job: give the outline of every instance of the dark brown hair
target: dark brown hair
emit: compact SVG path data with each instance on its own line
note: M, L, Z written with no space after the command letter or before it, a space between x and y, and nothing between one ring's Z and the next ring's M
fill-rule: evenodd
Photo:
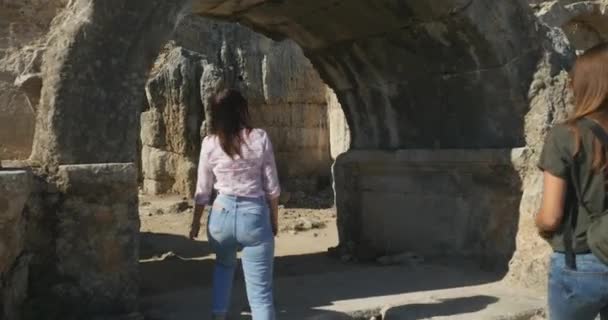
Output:
M579 130L576 125L577 121L585 117L589 117L598 120L608 120L608 43L602 43L586 51L585 53L578 57L570 73L571 83L571 87L573 91L575 108L574 113L567 122L574 132L576 137L575 156L580 150L581 141ZM593 153L592 167L596 171L603 171L606 167L606 156L604 148L598 139L594 138L592 154Z
M248 110L248 102L239 91L232 89L225 89L218 92L211 100L211 112L210 133L218 137L223 151L233 159L236 155L241 156L241 146L244 141L242 133L244 129L248 135L252 128L250 122L250 118Z

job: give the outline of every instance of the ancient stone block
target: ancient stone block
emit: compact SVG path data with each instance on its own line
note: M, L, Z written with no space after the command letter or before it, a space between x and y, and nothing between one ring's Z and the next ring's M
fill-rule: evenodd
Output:
M96 165L72 165L59 167L57 186L63 197L57 209L57 237L55 241L56 268L59 277L53 285L52 292L60 305L69 306L69 310L62 310L65 314L83 317L89 315L129 313L137 309L138 283L137 279L139 218L137 205L138 201L137 173L134 164L100 164Z
M168 151L190 157L195 157L200 144L199 129L203 119L203 107L201 102L198 82L202 73L203 57L196 53L179 47L172 50L167 56L164 63L147 82L146 91L150 112L155 112L158 118L154 119L142 118L142 127L145 120L160 121L158 130L161 136L158 144L147 144L142 135L142 141L145 145L163 147Z
M161 123L162 119L162 114L155 110L148 110L141 114L140 122L141 130L140 135L142 146L146 146L159 148L164 146L163 132L162 130L163 128Z
M26 220L24 213L24 207L31 191L32 185L32 177L29 171L0 171L0 305L0 315L1 319L13 320L20 319L20 307L26 296L28 281L28 271L29 257L24 253Z
M518 171L513 164L514 159L521 156L522 149L511 150L401 150L393 152L371 151L350 151L339 157L334 167L335 187L338 191L336 199L341 245L348 247L360 258L372 258L381 255L410 252L433 257L466 256L476 259L482 266L506 272L508 262L514 252L521 195L521 183Z
M138 116L144 97L141 92L145 85L148 72L161 47L167 40L187 4L185 0L167 2L161 1L128 1L111 5L94 0L71 1L51 29L49 35L49 45L44 54L42 73L44 84L42 90L39 110L44 116L37 117L37 127L31 159L51 165L89 163L135 162L137 138L139 133Z
M173 192L185 195L192 195L194 191L194 185L196 181L196 171L191 169L198 158L201 141L200 130L204 115L203 107L200 96L199 81L203 71L203 57L197 53L178 47L171 50L163 59L148 82L146 87L149 109L141 115L142 171L144 178L144 192L154 194Z

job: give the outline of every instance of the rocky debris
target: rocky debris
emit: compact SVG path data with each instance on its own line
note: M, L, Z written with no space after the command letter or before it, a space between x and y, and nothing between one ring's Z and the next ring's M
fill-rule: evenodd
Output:
M155 215L170 215L185 214L189 213L193 208L192 203L184 200L174 201L161 200L151 202L146 200L145 205L140 203L140 215L154 216Z
M325 228L326 226L325 222L317 220L312 220L315 218L307 217L298 217L298 218L288 224L288 225L281 228L281 231L287 231L293 235L297 234L298 232L302 232Z
M189 202L185 201L181 201L172 205L168 208L168 212L176 214L182 213L187 211L188 210L193 208L191 204Z
M293 225L293 230L300 231L306 231L314 229L320 229L325 227L325 223L320 221L313 221L306 218L299 218Z

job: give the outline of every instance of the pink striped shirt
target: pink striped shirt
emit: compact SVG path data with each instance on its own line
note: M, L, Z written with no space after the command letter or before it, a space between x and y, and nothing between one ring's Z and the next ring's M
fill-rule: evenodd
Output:
M257 197L264 196L273 199L280 195L280 188L272 144L266 132L261 129L253 129L245 138L241 148L241 156L236 155L233 160L225 153L221 147L217 136L208 136L203 141L200 155L198 171L198 178L195 196L195 202L199 205L207 205L214 187L220 194L249 197Z

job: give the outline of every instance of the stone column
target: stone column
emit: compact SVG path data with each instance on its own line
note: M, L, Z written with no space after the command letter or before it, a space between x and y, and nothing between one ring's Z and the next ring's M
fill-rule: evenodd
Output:
M171 1L153 0L77 0L70 2L66 10L56 18L49 34L49 46L45 54L42 69L43 85L38 113L35 139L31 161L42 166L46 185L41 192L48 203L39 207L44 213L35 214L41 221L31 221L33 229L51 229L49 243L32 246L33 255L46 256L36 266L38 271L29 278L38 285L30 295L29 317L36 319L49 318L90 319L98 315L128 314L137 311L138 283L138 236L139 229L137 172L135 164L137 139L139 132L138 117L143 101L142 89L153 61L189 2L185 0Z

